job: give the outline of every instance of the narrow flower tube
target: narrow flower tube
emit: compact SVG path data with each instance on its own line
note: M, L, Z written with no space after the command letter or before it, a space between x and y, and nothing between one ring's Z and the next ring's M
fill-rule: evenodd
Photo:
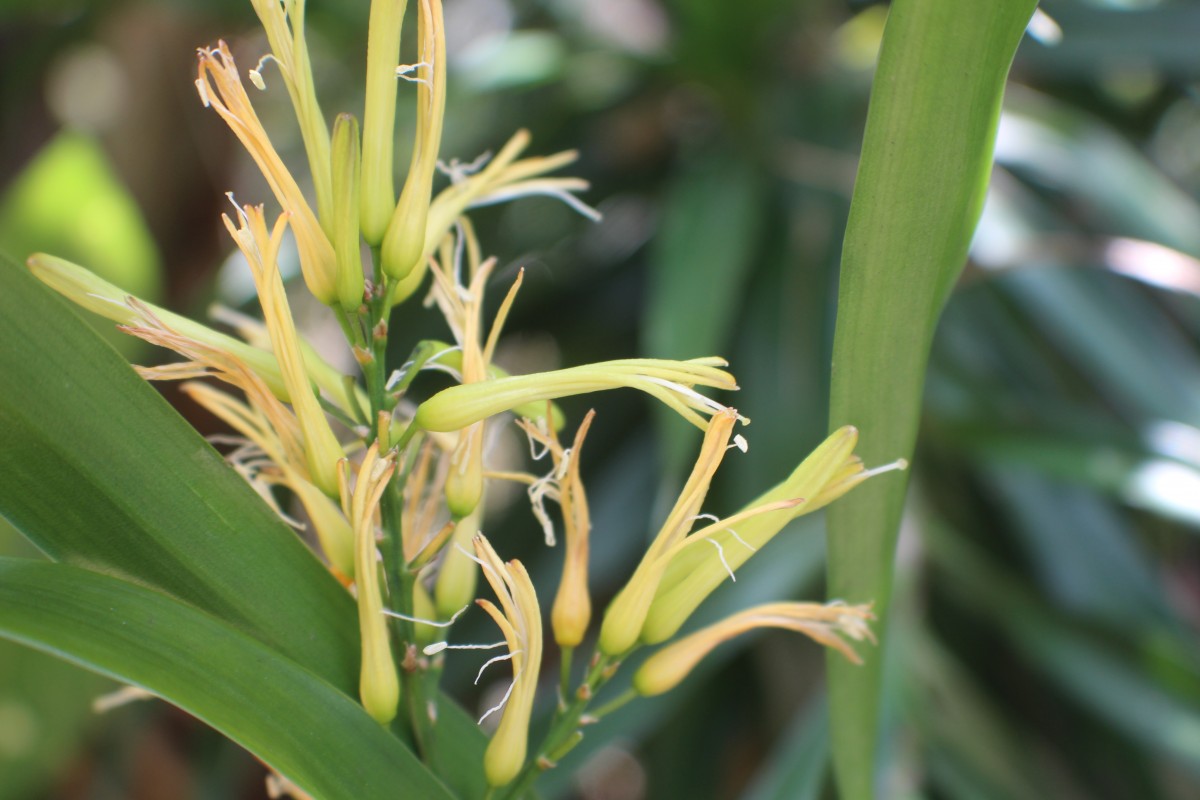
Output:
M575 647L581 644L591 620L591 602L588 587L588 567L591 522L587 500L579 470L580 458L583 443L596 413L590 410L580 426L570 449L566 470L559 487L559 502L564 522L565 548L563 571L551 612L551 622L556 642L563 648ZM556 457L556 471L561 468L562 451Z
M400 688L389 637L389 627L383 612L382 590L380 584L375 518L379 502L395 469L395 461L389 457L379 458L377 446L371 445L363 459L352 491L349 486L348 464L339 472L342 501L355 531L355 564L360 633L362 644L362 662L360 676L360 698L366 711L383 726L395 717L399 700Z
M736 391L737 386L731 375L720 368L727 364L720 358L702 358L688 361L674 361L650 359L630 359L597 363L548 372L508 377L451 387L440 392L421 404L415 417L416 424L426 430L441 432L458 430L478 421L523 405L575 395L623 387L639 389L657 398L702 430L708 426L704 416L719 413L728 409L694 391L693 386L703 386Z
M903 461L866 471L860 459L852 453L858 441L858 431L849 425L834 432L801 463L788 478L746 506L736 517L741 517L736 525L717 523L709 536L686 543L670 561L647 614L640 638L647 643L659 643L674 635L705 598L792 520L822 507L873 475L906 466Z
M441 0L419 0L418 23L419 52L421 76L417 81L417 129L408 176L383 240L381 256L383 269L389 277L397 281L409 275L421 260L426 248L426 231L434 177L441 140L446 96L446 52Z
M736 412L730 410L713 416L708 426L701 450L690 476L662 527L630 579L608 607L601 627L598 645L601 652L614 657L620 657L637 643L649 608L673 554L677 551L694 524L713 477L725 454L737 417Z
M485 752L484 769L487 782L494 787L504 786L514 779L524 764L528 745L529 725L542 657L542 633L541 614L533 584L520 561L502 562L486 538L480 533L472 540L485 576L500 602L500 607L482 598L475 602L493 618L503 632L510 656L513 674L513 685L499 725Z
M328 494L336 495L338 487L337 463L345 455L309 383L300 351L299 341L277 265L277 256L287 218L285 214L280 217L272 231L268 234L262 207L246 206L239 209L240 225L236 226L227 215L223 216L226 227L246 257L251 269L275 354L304 438L304 445L311 481Z
M757 628L777 628L791 630L807 635L819 643L837 650L853 663L861 663L861 659L846 641L876 641L867 624L874 618L868 605L850 606L839 603L822 604L786 602L761 605L738 613L663 648L646 660L634 675L633 686L643 697L661 694L677 686L712 649L733 637Z
M253 158L282 208L290 215L289 223L295 236L304 280L311 293L324 304L331 305L337 300L335 275L336 259L333 247L295 180L272 145L249 99L228 46L221 41L216 49L207 48L199 50L199 67L196 85L203 103L217 111ZM328 145L326 141L323 167L328 179L329 164Z
M372 166L361 177L361 232L371 246L378 247L382 242L396 205L393 178L393 164L397 91L396 69L399 58L403 17L407 6L407 0L372 0L370 14L367 48L366 84L364 105L362 153L364 162Z
M332 233L333 199L331 185L330 152L330 135L317 99L305 34L305 0L250 0L266 32L273 56L281 72L299 124L317 200L318 217L327 232ZM257 68L251 77L266 86Z
M267 350L220 332L163 308L137 299L81 266L47 254L38 253L28 257L27 266L38 279L80 307L122 325L138 325L142 308L181 336L227 353L244 363L262 380L276 397L286 402L290 399L275 356ZM337 403L346 409L345 392L341 373L321 358L308 342L301 340L300 345L305 368L309 379L327 393Z
M363 304L365 282L360 244L359 183L360 172L359 131L357 120L351 114L339 114L334 125L332 158L334 203L332 228L337 267L336 274L337 292L340 305L346 312L353 312Z

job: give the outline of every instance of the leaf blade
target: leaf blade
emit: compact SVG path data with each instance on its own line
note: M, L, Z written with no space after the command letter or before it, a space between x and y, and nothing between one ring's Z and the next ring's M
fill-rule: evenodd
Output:
M315 675L246 634L170 596L108 576L68 565L0 558L0 635L63 657L94 670L147 689L167 699L229 736L308 792L323 798L393 798L399 786L409 787L420 797L452 798L443 785L417 761L416 757L351 700Z
M859 452L869 465L911 456L915 442L925 368L937 316L962 266L982 204L1005 80L1017 45L1036 4L1030 0L978 4L944 0L896 0L890 11L871 97L861 159L845 238L831 380L831 429L854 423L863 431ZM828 515L829 593L851 602L875 602L881 634L885 634L893 552L907 483L902 477L890 476L867 483L845 502L832 506ZM827 658L835 771L842 796L853 799L872 797L879 710L881 656L857 669Z

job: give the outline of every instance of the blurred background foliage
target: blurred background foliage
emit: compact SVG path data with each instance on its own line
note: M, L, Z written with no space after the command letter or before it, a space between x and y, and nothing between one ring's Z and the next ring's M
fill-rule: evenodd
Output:
M896 798L1186 798L1200 796L1200 165L1200 3L1168 0L1047 0L1042 7L1059 24L1019 50L1000 131L993 186L965 276L949 303L931 357L921 440L898 561L899 581L888 670L883 797ZM550 200L476 212L484 248L501 258L500 283L529 270L500 361L515 372L639 354L730 357L743 390L733 401L751 419L749 454L729 459L708 506L727 512L783 476L824 433L836 270L875 53L887 7L849 0L446 0L452 79L444 155L469 160L527 126L540 153L575 147L605 221L593 227ZM42 248L82 262L131 290L200 317L213 301L244 307L251 291L218 220L230 188L246 203L267 198L265 187L218 119L201 108L192 85L194 48L225 35L248 69L265 47L243 0L0 0L0 248L18 258ZM728 645L672 694L615 713L543 784L545 798L829 798L820 655L811 644L781 633ZM0 643L0 798L261 798L263 773L251 758L174 710L153 702L93 715L89 703L111 685L40 655ZM582 468L594 502L592 587L602 605L632 568L698 439L633 395L603 395ZM704 605L696 623L771 597L821 597L822 521L805 517ZM367 2L310 2L310 35L324 111L359 110ZM495 491L487 529L550 590L559 566L519 497ZM304 159L283 92L267 91L259 105L278 146L298 166ZM415 301L396 313L394 342L445 334ZM474 664L452 662L447 674L471 709L504 686L470 687ZM517 464L524 445L509 431L496 435L495 458ZM314 338L330 330L318 309L299 310ZM1 534L3 552L28 553L14 534ZM478 619L463 626L464 640L488 635ZM181 406L207 432L214 423ZM588 405L565 402L574 421Z

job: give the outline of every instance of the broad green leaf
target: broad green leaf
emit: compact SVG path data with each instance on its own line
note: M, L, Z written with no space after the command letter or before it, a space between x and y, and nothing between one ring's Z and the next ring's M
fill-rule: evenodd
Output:
M104 572L166 591L258 637L347 693L356 694L359 649L355 606L349 595L299 540L174 410L60 300L22 268L3 260L0 265L0 341L20 344L0 348L0 475L0 512L52 559Z
M925 367L937 316L963 264L986 189L1004 85L1013 54L1036 4L1033 0L998 0L986 3L957 0L897 0L891 7L874 82L843 252L831 382L831 427L854 423L862 430L860 453L869 465L913 454ZM829 594L851 602L875 602L880 634L885 634L896 533L903 505L906 480L892 474L869 482L829 511ZM864 667L856 667L828 658L835 772L842 797L855 800L873 797L882 657L870 658Z
M225 464L219 455L64 304L20 267L0 259L0 341L22 341L21 347L0 347L0 428L7 434L0 444L0 473L10 476L0 484L0 513L52 558L161 589L217 616L282 652L350 696L357 697L359 650L357 612L352 599L300 541ZM479 764L486 741L476 725L447 697L439 704L443 742L437 751L446 764ZM477 786L478 770L456 769L452 783L457 788Z
M4 558L0 562L0 635L60 656L163 697L221 731L309 793L325 800L388 800L400 796L450 800L453 796L402 744L367 715L360 706L309 671L225 623L167 595L111 577L72 566Z

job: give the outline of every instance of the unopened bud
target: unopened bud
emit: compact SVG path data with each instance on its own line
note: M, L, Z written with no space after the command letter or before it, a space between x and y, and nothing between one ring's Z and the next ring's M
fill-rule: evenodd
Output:
M394 280L400 280L408 276L422 260L426 243L426 232L434 175L441 141L446 91L446 53L441 0L420 0L418 20L419 58L424 76L417 83L417 130L408 175L382 243L382 265L386 274Z
M460 519L472 513L478 505L483 493L483 422L477 422L460 433L460 440L451 457L451 461L445 484L445 492L447 507L455 519Z
M402 24L408 0L372 0L369 21L362 149L363 161L372 167L361 176L361 230L366 241L373 246L380 246L396 205L393 181L393 148L397 91L396 65L399 59Z
M338 301L343 309L352 313L363 303L364 276L361 252L359 222L359 182L360 170L359 131L357 120L351 114L339 114L334 123L332 147L332 177L334 201L333 241L336 257L336 278Z

